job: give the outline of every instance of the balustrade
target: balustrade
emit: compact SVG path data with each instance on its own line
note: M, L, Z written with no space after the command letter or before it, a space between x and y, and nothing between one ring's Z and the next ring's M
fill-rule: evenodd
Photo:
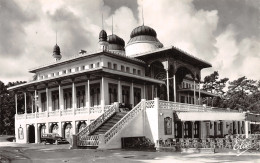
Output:
M138 104L130 111L119 121L108 131L106 132L104 136L105 138L105 143L106 143L114 136L126 125L140 112L144 109L145 104L146 103L142 101Z
M89 125L87 126L77 134L78 142L85 141L90 141L87 139L89 139L88 135L96 129L104 122L116 112L115 106L111 105L110 106L107 110L94 121ZM80 142L78 145L80 146Z

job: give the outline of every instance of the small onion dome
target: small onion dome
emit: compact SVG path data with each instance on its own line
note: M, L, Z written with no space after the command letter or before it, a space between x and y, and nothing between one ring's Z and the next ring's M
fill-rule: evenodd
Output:
M144 35L149 36L157 37L156 31L150 27L146 26L143 25L143 26L136 27L131 33L130 38L132 38L136 36Z
M99 39L100 43L102 41L107 41L107 34L105 30L101 30L99 34Z
M123 39L118 36L114 34L110 35L108 37L108 50L117 51L124 51L125 49L124 50L125 43Z
M115 44L120 45L124 47L125 45L125 43L123 39L118 36L114 34L110 35L108 37L108 43L111 44Z
M58 60L62 58L61 57L60 47L56 44L53 49L53 57Z

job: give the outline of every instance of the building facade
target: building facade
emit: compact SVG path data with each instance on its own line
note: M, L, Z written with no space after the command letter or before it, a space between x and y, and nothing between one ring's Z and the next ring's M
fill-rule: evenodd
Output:
M100 148L121 148L121 138L143 136L155 143L168 138L195 138L222 137L228 134L249 134L252 117L256 116L253 121L259 121L258 115L227 109L210 107L202 103L202 98L208 97L212 98L218 95L200 90L201 70L212 65L173 46L169 47L164 47L157 37L156 31L150 27L142 25L136 28L131 33L129 41L126 46L123 39L114 34L108 36L104 29L99 34L98 50L94 52L81 51L79 55L69 59L62 59L60 47L56 44L53 51L54 62L29 70L30 74L34 72L35 80L8 88L16 93L16 102L15 129L16 141L20 143L40 143L42 133L57 133L71 142L74 134L77 146L96 146ZM24 105L20 109L17 104L17 94L23 94L25 98Z

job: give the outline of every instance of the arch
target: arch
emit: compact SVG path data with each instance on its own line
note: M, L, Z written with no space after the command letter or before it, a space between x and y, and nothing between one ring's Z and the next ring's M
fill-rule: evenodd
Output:
M57 123L52 123L52 125L50 127L50 133L59 133L58 128L59 130L59 127Z
M85 121L80 121L77 125L77 133L78 133L86 127L87 125Z
M42 137L43 133L48 133L46 132L46 128L45 124L41 124L39 128L40 134L40 140Z
M182 66L178 67L177 71L175 73L177 77L176 81L177 83L181 83L186 75L190 74L194 80L195 78L195 76L190 69L185 66Z
M70 139L72 135L72 124L70 122L66 122L65 124L64 122L63 134L65 139L70 142Z
M35 126L33 125L29 125L28 128L28 143L35 143Z

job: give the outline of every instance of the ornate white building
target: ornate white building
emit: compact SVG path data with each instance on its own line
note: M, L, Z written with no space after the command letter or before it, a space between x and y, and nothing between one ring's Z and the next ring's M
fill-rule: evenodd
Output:
M201 70L212 65L173 46L165 48L158 39L155 30L147 26L139 26L132 31L129 41L126 46L123 39L114 34L107 36L106 31L102 30L99 35L99 49L95 52L83 52L77 56L69 59L61 59L60 47L56 44L53 51L55 62L32 69L28 72L35 74L36 80L8 88L16 92L16 102L18 94L24 94L25 98L22 114L16 103L15 128L16 141L20 143L40 143L42 133L57 133L71 141L74 134L74 146L94 146L100 148L122 148L121 138L128 137L146 137L156 144L160 140L164 140L168 138L195 138L222 137L230 133L250 134L250 122L259 120L259 116L248 113L202 105L201 97L215 97L216 95L200 90Z

